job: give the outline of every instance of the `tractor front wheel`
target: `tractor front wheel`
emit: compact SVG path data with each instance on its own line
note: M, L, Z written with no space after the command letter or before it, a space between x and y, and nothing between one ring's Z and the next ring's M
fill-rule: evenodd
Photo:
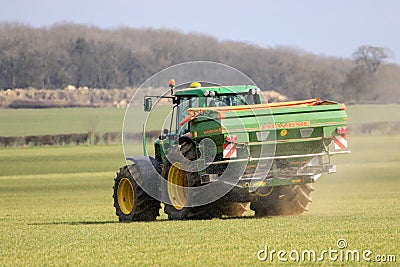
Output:
M160 202L148 195L137 183L134 178L140 178L140 173L135 165L129 165L121 168L114 180L114 192L113 196L114 202L114 206L116 210L116 214L121 222L140 221L151 221L156 220L156 218L159 214Z

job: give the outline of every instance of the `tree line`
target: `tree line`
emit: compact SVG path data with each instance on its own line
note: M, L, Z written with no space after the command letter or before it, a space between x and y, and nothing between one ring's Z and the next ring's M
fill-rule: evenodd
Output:
M34 28L28 25L3 23L0 26L0 89L32 88L64 88L70 84L76 87L103 88L116 88L137 87L153 74L169 66L188 61L205 60L223 63L238 69L250 77L263 90L273 90L292 99L301 99L318 97L353 103L373 103L400 102L400 91L397 86L400 82L400 66L386 62L391 56L391 51L385 48L366 45L359 47L349 59L314 55L302 50L285 47L266 48L243 42L219 41L215 38L200 34L184 34L177 31L167 30L139 29L121 27L113 29L102 29L92 26L72 24L57 24L50 27Z

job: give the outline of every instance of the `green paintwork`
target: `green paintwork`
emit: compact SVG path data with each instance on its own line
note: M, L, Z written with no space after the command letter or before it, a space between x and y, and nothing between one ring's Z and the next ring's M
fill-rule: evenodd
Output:
M271 132L266 140L276 144L283 142L306 142L319 140L337 135L336 128L342 126L347 126L347 114L339 104L325 105L305 107L298 107L267 109L251 110L224 112L224 118L218 119L219 112L209 111L200 114L197 118L192 121L191 128L192 136L197 136L197 139L201 139L205 136L211 135L212 136L233 134L238 136L238 143L250 143L255 146L259 141L256 137L257 132L267 131ZM300 129L312 128L313 132L306 138L301 136ZM281 135L281 130L287 130L286 136ZM293 125L304 123L304 125L294 126ZM221 131L216 131L216 129L221 129Z
M243 94L248 93L250 89L254 88L258 88L256 86L252 85L239 85L237 86L227 86L209 87L187 88L179 90L176 90L174 93L175 96L180 97L194 96L197 97L204 97L204 92L207 91L213 91L218 94L220 95L239 94Z
M305 177L291 178L268 179L267 181L259 182L254 185L248 182L243 182L242 185L243 187L248 188L263 186L272 186L291 185L302 184L307 183L311 183L315 182L313 178L304 176Z
M180 103L184 99L191 99L198 98L197 105L193 110L197 112L197 116L189 122L190 128L190 136L197 146L203 138L210 138L216 143L218 160L232 160L252 158L260 158L261 147L273 152L263 153L263 157L275 156L282 157L297 155L313 154L330 151L334 136L338 135L337 127L347 126L348 120L344 105L333 102L316 102L312 105L295 105L291 102L284 105L270 104L255 104L250 106L237 106L230 108L204 108L207 102L203 94L206 90L215 92L217 96L232 95L236 94L249 95L249 90L257 87L249 85L242 86L210 87L203 87L182 89L175 92L176 103ZM272 178L267 180L266 186L273 186L308 183L313 182L313 178L309 176L299 180L299 176L282 178L274 174L268 175ZM225 138L229 135L237 135L237 157L229 159L222 158L223 145L227 143ZM300 168L313 157L304 157L300 159L286 159L279 161L288 164L293 168ZM163 160L166 153L163 148L163 144L168 141L172 147L172 140L156 140L155 145L160 147L159 157ZM187 113L181 114L180 118L186 117ZM261 99L261 95L257 94L256 98ZM276 159L273 164L277 164Z

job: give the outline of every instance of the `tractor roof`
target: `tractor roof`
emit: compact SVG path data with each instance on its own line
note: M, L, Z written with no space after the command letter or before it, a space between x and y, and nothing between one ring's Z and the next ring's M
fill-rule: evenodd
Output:
M254 85L237 85L235 86L218 86L204 87L188 88L176 90L175 93L176 96L192 96L203 97L205 91L209 91L209 92L213 91L218 95L227 95L231 94L231 95L248 93L250 89L254 89L258 87Z

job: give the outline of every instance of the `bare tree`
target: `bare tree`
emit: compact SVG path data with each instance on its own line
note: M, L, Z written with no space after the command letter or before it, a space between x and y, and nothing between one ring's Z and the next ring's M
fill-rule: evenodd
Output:
M372 75L378 70L379 66L383 63L385 59L389 58L392 53L389 49L386 48L367 45L363 45L358 48L353 54L353 56L358 66L365 68L368 73Z

